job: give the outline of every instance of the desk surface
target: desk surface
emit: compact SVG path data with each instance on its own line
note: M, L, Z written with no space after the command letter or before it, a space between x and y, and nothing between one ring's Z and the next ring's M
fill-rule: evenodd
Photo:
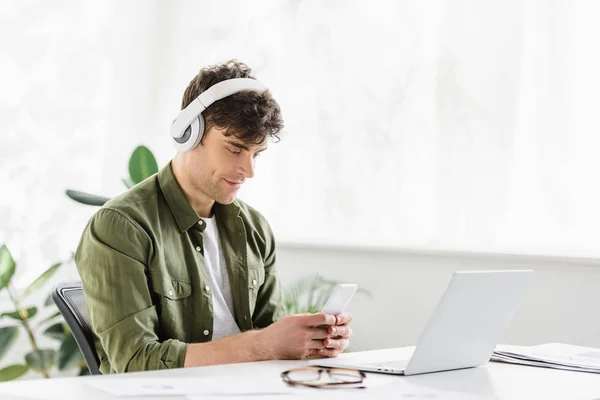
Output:
M380 374L367 374L367 382L373 382L373 386L364 390L345 391L317 389L300 389L293 395L245 396L236 396L240 399L261 398L296 398L300 397L333 399L338 397L353 398L427 399L431 400L439 398L468 399L570 399L600 399L600 375L492 362L482 367L405 377ZM40 399L104 400L117 398L85 384L90 380L123 379L134 377L196 377L200 379L213 376L249 376L254 378L279 379L280 372L293 367L308 365L306 361L269 361L261 362L144 372L114 375L30 380L0 383L0 400ZM410 354L411 348L401 348L392 350L400 357ZM379 351L365 352L370 355L376 355ZM169 400L185 397L168 397ZM222 395L213 398L225 399ZM155 400L160 397L150 397Z

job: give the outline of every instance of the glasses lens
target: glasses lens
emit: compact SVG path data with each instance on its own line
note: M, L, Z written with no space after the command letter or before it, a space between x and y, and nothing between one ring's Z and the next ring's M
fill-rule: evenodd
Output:
M336 382L351 383L357 383L362 381L362 377L359 371L346 370L336 369L332 369L329 373L332 380Z
M303 382L318 381L319 379L319 371L316 369L299 369L297 370L291 370L288 375L288 378L293 381L299 382Z

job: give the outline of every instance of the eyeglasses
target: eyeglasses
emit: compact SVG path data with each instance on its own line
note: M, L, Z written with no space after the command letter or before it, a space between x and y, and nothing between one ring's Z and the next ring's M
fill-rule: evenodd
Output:
M363 372L354 369L336 368L299 367L288 370L281 373L282 379L291 386L303 386L317 388L357 388L362 389L367 387L362 385L366 376ZM323 377L323 372L327 373Z

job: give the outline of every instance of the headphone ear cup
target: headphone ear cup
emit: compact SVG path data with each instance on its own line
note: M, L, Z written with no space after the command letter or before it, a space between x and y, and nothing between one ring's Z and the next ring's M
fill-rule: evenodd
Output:
M197 131L196 138L191 147L190 150L192 150L197 147L201 140L204 134L205 124L204 119L202 114L199 114L198 118L194 121L196 122L197 120L197 125L196 127Z
M183 136L178 139L173 138L173 144L175 148L178 152L184 152L192 150L197 146L201 139L203 134L204 128L204 120L201 114L196 118L195 118L185 131Z

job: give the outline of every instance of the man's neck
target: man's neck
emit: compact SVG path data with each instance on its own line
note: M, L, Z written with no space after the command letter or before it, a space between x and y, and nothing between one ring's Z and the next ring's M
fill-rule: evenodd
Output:
M207 196L207 195L200 190L194 187L189 180L189 176L185 171L185 164L182 156L179 153L171 162L171 167L175 178L182 190L187 200L199 216L204 218L208 218L212 216L212 209L215 201Z

